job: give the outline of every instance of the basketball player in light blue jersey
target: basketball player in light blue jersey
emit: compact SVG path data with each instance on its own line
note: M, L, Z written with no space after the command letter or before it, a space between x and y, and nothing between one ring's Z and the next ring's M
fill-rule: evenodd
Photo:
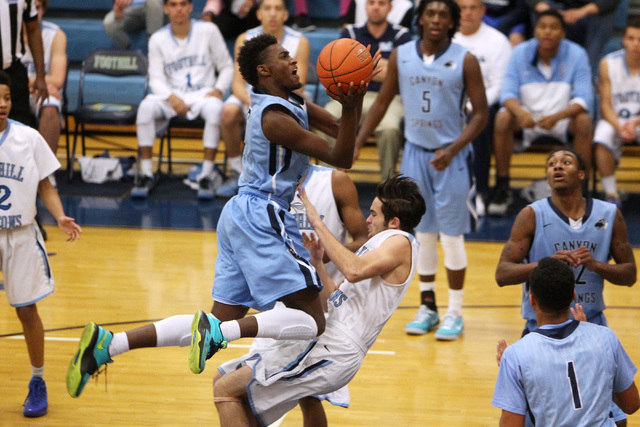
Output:
M303 98L291 92L301 87L296 62L272 35L264 34L247 41L237 57L243 78L252 86L250 114L248 119L239 194L226 203L218 223L218 255L215 268L212 314L178 315L130 331L114 334L93 323L86 325L77 351L69 365L67 373L67 390L72 397L78 397L89 378L102 365L113 362L112 357L137 348L191 345L189 360L190 369L197 374L203 371L206 360L229 342L244 337L255 337L279 339L311 339L324 332L325 320L319 295L322 285L309 259L310 255L302 242L295 215L289 212L289 207L300 179L307 173L310 156L341 168L351 168L355 137L366 84L362 82L357 90L350 88L347 94L340 93L339 98L344 108L340 122L314 103L305 104ZM308 129L310 125L335 136L338 142L333 147ZM282 301L286 307L244 318L250 308L267 311L277 300ZM378 51L373 59L374 69L381 56Z
M503 250L496 271L496 280L500 287L523 283L522 306L522 315L526 322L523 336L537 328L536 313L530 303L528 277L541 258L552 257L565 262L573 268L576 287L576 302L582 305L588 322L606 326L607 322L604 313L603 288L605 279L614 285L631 286L636 282L636 266L632 248L628 240L626 224L620 210L613 204L599 200L587 199L582 196L582 185L586 175L586 166L580 156L570 149L562 148L552 152L547 159L547 177L552 193L550 197L536 202L524 208L516 217L510 237ZM624 415L618 411L616 421L624 419ZM614 258L615 264L609 264L610 257Z
M415 319L406 326L405 332L421 336L440 324L435 299L435 276L438 264L436 247L439 234L442 246L449 287L449 308L435 336L441 340L456 340L463 331L462 306L464 280L467 264L463 233L471 231L473 208L472 200L474 191L473 173L470 169L473 153L470 143L484 128L488 119L488 107L480 67L476 58L463 47L450 42L460 23L460 8L454 0L421 0L416 12L420 36L419 40L406 43L393 50L388 62L387 77L358 134L355 146L360 147L377 126L395 95L400 93L405 111L405 144L400 172L416 180L427 204L427 211L416 231L416 237L420 243L418 273L420 277L421 304ZM473 109L473 116L465 126L464 107L468 96Z
M615 426L609 407L611 397L625 413L632 414L640 408L640 398L634 379L637 370L616 336L609 328L570 319L570 306L576 295L574 274L565 263L549 257L541 258L531 273L529 283L531 292L528 300L535 311L539 327L512 345L506 348L502 356L492 404L502 410L500 426L524 426L526 414L530 415L536 426Z

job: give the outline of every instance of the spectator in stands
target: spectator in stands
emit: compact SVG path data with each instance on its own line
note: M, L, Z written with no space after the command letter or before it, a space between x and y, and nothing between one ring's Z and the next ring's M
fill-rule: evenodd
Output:
M31 110L36 116L38 120L38 130L55 155L57 150L61 127L62 88L65 82L67 71L67 57L66 53L67 39L65 33L55 24L41 19L49 6L49 0L36 0L36 6L38 13L38 18L41 24L41 30L44 51L45 79L49 96L41 105L36 104L36 97L32 94L30 98ZM32 92L35 85L35 65L31 53L28 48L21 60L27 69L29 78L29 86Z
M483 17L485 10L482 0L457 0L461 11L460 27L452 41L466 48L477 58L481 68L489 111L489 120L482 132L472 141L474 149L474 170L476 178L476 213L482 217L486 211L485 207L489 194L489 174L491 155L494 120L499 107L500 92L504 75L511 55L511 46L508 39L499 31L483 22ZM466 111L472 113L469 103Z
M497 29L507 36L510 42L513 47L529 38L531 31L531 23L529 9L524 0L509 0L506 2L503 0L484 0L486 11L483 18L484 22Z
M229 88L233 74L233 63L221 33L216 26L208 22L191 20L190 15L193 9L192 0L165 0L164 10L171 24L155 32L149 40L149 83L152 93L144 98L139 107L137 115L137 133L140 155L140 164L131 196L135 198L146 198L154 183L152 167L152 147L160 125L179 115L191 120L201 116L205 122L203 135L204 149L204 160L201 173L198 177L198 199L212 199L215 194L214 184L221 181L221 177L214 167L214 161L220 137L219 126L223 95Z
M389 23L402 26L412 31L412 27L414 14L414 5L412 0L392 0L392 8L387 17ZM358 26L366 25L367 17L366 6L367 0L354 0L350 8L350 11L347 20L351 22L351 15L353 15L353 22Z
M412 40L408 29L388 22L387 18L392 8L392 0L366 0L367 22L362 26L349 25L341 31L340 37L354 39L366 46L371 45L371 52L381 51L382 57L378 65L381 70L369 84L368 90L364 97L361 120L363 120L376 99L381 86L387 75L388 59L393 49ZM395 173L400 150L403 142L403 136L400 126L404 113L402 101L399 94L395 94L390 102L388 109L375 129L374 133L380 160L381 179L383 180ZM339 102L331 100L325 108L335 116L339 116L341 109ZM362 146L356 146L356 159Z
M112 10L108 12L103 21L104 29L112 44L115 48L122 49L131 49L131 41L128 34L130 32L145 30L148 36L149 36L162 27L164 22L163 11L163 0L114 0L114 5Z
M259 22L256 17L256 13L258 6L257 4L259 0L207 0L202 13L202 20L212 22L218 26L222 34L225 39L234 39L247 30L259 25Z
M564 144L568 143L567 133L573 135L573 148L586 159L588 169L591 161L591 146L592 124L589 111L593 103L593 94L590 69L586 52L581 46L565 39L564 22L561 14L553 9L541 12L534 30L535 38L521 44L514 49L504 78L500 101L504 107L496 115L494 133L494 150L496 162L496 184L487 210L489 215L506 215L512 202L512 196L509 186L509 171L515 132L523 130L523 148L528 148L533 140L542 137L550 138Z
M24 27L29 47L32 53L36 75L31 90L38 105L48 98L47 85L45 79L44 57L41 30L35 3L23 0L0 0L0 27L4 30L0 32L0 58L2 69L10 76L11 84L11 96L12 108L10 114L10 118L31 126L35 126L35 118L31 112L29 104L30 85L26 68L20 60L25 50L24 40L20 30Z
M216 196L231 197L237 193L239 175L242 171L242 150L243 130L250 103L250 87L241 76L237 63L234 68L232 88L232 94L225 102L222 110L221 127L221 134L227 150L227 157L230 170L228 178L216 191ZM292 57L296 58L298 68L297 73L303 86L299 91L302 94L308 71L310 51L310 44L307 38L299 32L284 25L289 16L285 0L260 0L257 12L257 18L261 24L257 27L249 30L238 37L235 44L235 52L236 56L245 41L264 33L273 35L283 47L287 49Z
M312 25L309 15L307 4L307 0L293 0L295 11L295 22L293 26L296 29L303 32L315 30L316 26ZM346 17L349 11L350 6L353 0L340 0L340 19L343 24L347 22Z
M553 8L559 10L563 18L566 30L566 38L583 46L587 52L591 69L596 71L605 43L613 36L614 20L614 11L620 0L526 0L531 10L537 14ZM535 15L531 16L535 19Z
M622 41L624 48L608 55L601 60L599 72L599 87L601 118L596 125L594 137L595 152L595 162L605 194L605 199L621 207L620 197L618 193L615 174L615 167L621 156L623 145L637 142L640 123L640 19L632 18L627 22Z

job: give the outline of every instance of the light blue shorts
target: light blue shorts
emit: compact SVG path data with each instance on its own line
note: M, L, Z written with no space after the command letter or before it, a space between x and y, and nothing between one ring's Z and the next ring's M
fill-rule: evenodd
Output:
M457 236L472 231L473 192L475 191L471 164L473 155L470 144L461 150L452 160L449 166L444 171L438 171L428 163L435 158L435 154L407 141L405 145L400 170L402 174L413 179L419 187L426 204L426 212L416 229L417 232L432 233L441 232L449 236Z
M217 227L218 251L215 267L215 275L212 295L214 300L225 304L246 306L261 311L272 308L276 301L286 295L308 288L319 291L323 288L314 268L309 261L310 255L302 243L302 239L295 217L276 202L267 200L263 195L240 193L227 202L222 211Z

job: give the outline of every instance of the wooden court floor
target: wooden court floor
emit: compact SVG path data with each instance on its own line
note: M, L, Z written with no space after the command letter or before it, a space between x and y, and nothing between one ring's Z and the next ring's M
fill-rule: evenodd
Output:
M47 245L56 282L56 292L37 305L46 329L46 373L50 404L48 416L34 420L23 419L22 408L30 375L29 362L19 323L3 292L0 293L0 425L84 426L109 425L135 426L176 425L219 425L212 401L212 377L218 362L237 357L246 351L250 341L241 340L215 356L201 375L193 375L187 367L187 348L166 348L137 350L118 356L96 383L88 383L81 397L73 400L66 392L65 374L68 363L75 351L82 326L93 320L116 332L175 314L193 313L211 306L210 290L216 253L216 232L88 228L79 242L67 244L59 230L47 226L50 235ZM325 406L331 426L488 426L498 424L499 411L490 404L496 377L495 346L498 339L517 340L523 325L519 312L520 286L499 289L492 278L502 244L469 242L469 264L464 307L465 330L461 339L454 342L436 342L432 335L411 337L404 334L403 327L414 316L418 298L418 286L415 280L401 306L388 323L351 385L351 409ZM640 294L637 288L620 288L609 285L606 289L607 318L636 365L640 365L640 343L637 326L640 322ZM439 271L437 285L437 297L442 310L447 305L445 272ZM301 426L301 413L297 408L281 421L281 426ZM629 418L629 426L640 425L640 415Z

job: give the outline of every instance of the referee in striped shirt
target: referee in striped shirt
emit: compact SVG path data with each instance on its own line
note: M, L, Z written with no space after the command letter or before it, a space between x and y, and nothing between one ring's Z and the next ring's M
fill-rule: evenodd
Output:
M33 56L36 72L35 84L32 89L35 93L38 105L46 99L48 94L45 77L43 43L38 18L35 0L0 0L0 60L4 71L11 76L11 95L12 107L9 117L35 128L35 118L29 108L29 83L27 71L20 59L25 53L24 39L23 34L26 29L28 43Z

